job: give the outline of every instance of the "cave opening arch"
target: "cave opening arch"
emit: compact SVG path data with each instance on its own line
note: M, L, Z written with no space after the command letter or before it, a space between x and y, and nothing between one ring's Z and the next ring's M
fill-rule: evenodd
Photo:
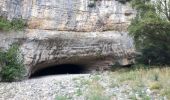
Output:
M29 78L31 79L32 78L36 78L46 76L57 75L72 74L84 74L89 72L89 71L86 67L86 66L78 64L61 64L59 65L55 65L46 67L42 69L38 70L31 74Z

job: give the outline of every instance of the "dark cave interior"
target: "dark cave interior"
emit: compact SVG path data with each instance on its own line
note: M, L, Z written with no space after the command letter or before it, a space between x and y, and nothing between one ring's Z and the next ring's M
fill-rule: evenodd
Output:
M59 65L56 65L47 67L43 69L37 71L30 76L30 78L34 78L46 76L52 75L56 75L69 74L81 74L89 72L88 71L85 66L81 65L73 64L63 64Z

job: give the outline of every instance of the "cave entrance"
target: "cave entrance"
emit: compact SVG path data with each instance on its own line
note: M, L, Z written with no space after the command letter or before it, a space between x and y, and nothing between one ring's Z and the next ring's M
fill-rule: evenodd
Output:
M47 67L43 69L37 71L30 76L30 78L34 78L46 76L53 75L69 74L81 74L89 72L88 71L85 66L81 65L71 64L62 64L60 65L56 65Z

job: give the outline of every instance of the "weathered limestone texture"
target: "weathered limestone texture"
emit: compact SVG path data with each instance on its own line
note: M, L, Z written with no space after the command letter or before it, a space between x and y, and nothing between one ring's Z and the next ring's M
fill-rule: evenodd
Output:
M50 30L71 31L99 31L116 30L120 31L121 30L126 30L131 18L134 16L134 12L130 7L128 3L126 4L122 4L117 1L113 0L100 0L96 2L93 2L93 0L1 0L0 3L0 14L9 18L7 19L18 18L22 18L27 20L28 22L28 27L32 29L46 29ZM94 3L95 6L90 7L89 5Z
M132 64L135 56L135 51L133 45L133 40L128 36L127 32L127 28L130 23L130 19L134 17L134 11L130 7L128 3L123 5L117 1L113 0L100 0L94 3L93 1L89 0L0 0L0 16L7 17L10 21L14 18L21 18L26 20L28 25L27 29L22 32L14 32L6 33L0 32L0 48L5 49L11 44L15 42L20 43L22 52L24 57L24 62L27 67L28 73L27 72L28 77L31 73L33 73L40 69L47 67L51 65L72 63L75 64L84 64L82 65L105 67L105 65L111 65L115 64L126 65ZM92 4L95 6L88 6Z
M28 73L30 74L40 69L54 65L61 64L80 64L89 66L93 65L97 67L108 67L108 65L113 65L114 63L118 63L121 65L127 65L132 64L135 56L135 53L133 47L133 42L131 38L126 34L128 33L121 33L112 31L102 32L72 32L62 31L40 30L34 30L30 29L32 30L26 30L25 33L11 33L7 34L1 33L0 36L0 47L8 48L6 47L14 42L19 42L21 46L21 50L24 56L25 62L25 64L28 68ZM102 66L102 60L104 64Z

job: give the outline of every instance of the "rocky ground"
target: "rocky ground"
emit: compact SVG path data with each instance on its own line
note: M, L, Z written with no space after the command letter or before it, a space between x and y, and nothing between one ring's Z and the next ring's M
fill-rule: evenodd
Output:
M135 72L133 76L132 73L124 74L126 75L119 77L117 73L107 72L102 73L88 74L65 75L47 76L34 79L26 80L21 82L5 83L0 83L0 100L168 100L166 96L160 95L161 94L155 91L159 91L159 88L154 88L157 90L152 91L152 89L141 83L140 82L133 79L134 78Z

